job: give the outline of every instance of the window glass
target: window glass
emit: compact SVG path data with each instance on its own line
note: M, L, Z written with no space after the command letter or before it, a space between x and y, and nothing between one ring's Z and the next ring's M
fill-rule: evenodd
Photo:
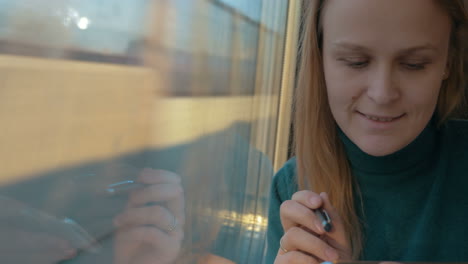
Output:
M0 120L2 127L0 134L0 204L0 230L0 263L135 263L158 260L167 263L194 263L205 258L221 258L238 263L261 263L264 255L269 185L273 175L275 150L288 147L276 145L286 31L287 1L149 0L67 0L44 1L34 0L0 0Z

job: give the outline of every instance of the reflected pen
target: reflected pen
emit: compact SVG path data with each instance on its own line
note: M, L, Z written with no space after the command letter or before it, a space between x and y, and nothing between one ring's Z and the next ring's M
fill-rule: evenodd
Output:
M140 189L144 187L146 185L139 183L138 183L133 180L124 180L126 181L122 181L108 185L105 190L106 193L110 195L116 195L131 192L129 191Z

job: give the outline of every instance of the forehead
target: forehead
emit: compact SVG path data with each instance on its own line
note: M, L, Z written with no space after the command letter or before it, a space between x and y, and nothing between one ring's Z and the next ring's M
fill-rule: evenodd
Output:
M450 35L450 18L447 12L434 0L326 0L322 15L322 22L325 42L346 42L348 41L366 46L375 46L396 48L400 47L405 48L409 46L422 45L427 45L440 46L447 43Z

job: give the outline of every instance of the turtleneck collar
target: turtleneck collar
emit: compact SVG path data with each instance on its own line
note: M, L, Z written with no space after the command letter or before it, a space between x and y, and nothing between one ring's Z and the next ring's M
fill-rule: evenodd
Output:
M364 174L383 175L394 174L426 166L431 163L431 159L436 148L436 125L433 118L419 136L411 143L402 149L394 153L380 157L372 156L364 152L356 145L338 128L339 137L343 143L345 150L353 171L363 172Z

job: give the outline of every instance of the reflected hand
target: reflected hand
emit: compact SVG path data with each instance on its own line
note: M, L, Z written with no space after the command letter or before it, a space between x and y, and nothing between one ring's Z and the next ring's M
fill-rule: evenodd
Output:
M115 249L115 264L169 264L174 263L180 252L184 234L183 227L185 219L184 209L184 193L180 182L181 180L179 176L168 171L156 170L145 168L138 177L136 181L148 185L142 189L136 190L131 193L126 210L114 219L115 224L118 228L117 233Z
M35 226L36 219L24 214L30 207L12 199L4 197L0 197L0 208L3 208L0 212L0 263L27 263L50 264L73 258L76 254L76 251L66 239L62 238L55 234L46 233L45 231L34 230L40 226Z
M71 259L76 256L76 250L73 249L66 240L61 239L48 234L22 231L16 228L4 228L6 227L0 229L2 235L0 238L0 263L26 263L49 264L57 263L64 260Z
M285 233L280 242L281 246L275 260L275 264L288 263L320 263L324 261L351 260L351 245L349 239L347 238L341 218L331 204L327 195L323 193L319 195L310 191L299 191L294 194L291 200L285 201L281 206L280 213L283 229ZM329 232L325 232L318 218L312 210L322 208L326 210L332 220L333 229Z

